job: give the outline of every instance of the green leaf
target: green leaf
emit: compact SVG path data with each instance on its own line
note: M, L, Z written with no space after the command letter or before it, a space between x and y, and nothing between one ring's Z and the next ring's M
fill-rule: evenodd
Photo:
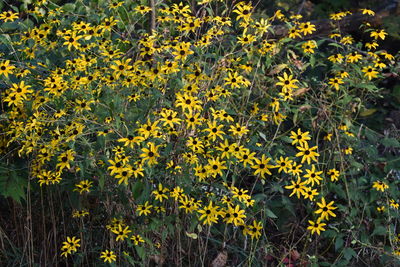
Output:
M129 23L129 16L125 8L123 7L119 7L118 11L121 19L124 23Z
M100 172L99 183L100 190L103 190L104 189L105 179L105 175L101 173Z
M366 109L359 113L361 114L358 114L362 117L366 117L371 115L375 113L377 110L376 108L371 108L373 109Z
M266 136L264 133L260 132L259 133L260 137L265 141L267 141Z
M335 43L330 43L327 45L335 47L342 48L342 45Z
M310 58L310 63L313 68L315 65L316 60L314 56L312 54Z
M373 143L377 143L378 141L378 137L376 133L374 131L370 130L365 130L365 135L368 140Z
M11 43L11 39L9 35L7 34L3 34L1 35L0 36L0 42L6 45L10 45Z
M10 170L9 172L3 172L1 176L0 177L0 194L4 196L5 197L10 197L15 201L19 203L23 198L25 201L26 197L25 190L27 186L27 179L25 179L17 174L14 170Z
M372 236L376 235L380 235L383 236L387 234L387 230L386 227L380 225L378 226L374 229L374 230L372 234Z
M392 147L396 148L400 147L400 144L398 140L394 138L385 138L381 140L380 143L386 147Z
M290 143L292 143L292 139L287 136L284 136L280 139L284 142L292 144Z
M348 261L351 260L352 257L357 257L357 256L356 252L351 248L347 247L343 250L343 254L344 256Z
M4 31L13 31L19 28L18 22L16 21L12 22L4 22L0 27L1 30Z
M134 199L138 199L141 195L143 191L144 184L140 181L138 181L134 183L131 190L132 191L132 195Z
M75 4L73 3L68 3L62 6L62 10L66 11L67 12L73 12L75 9Z
M193 233L185 232L187 236L191 238L192 239L197 239L198 237L199 236L195 233Z
M272 219L279 218L274 214L276 213L274 213L269 209L267 207L266 211L266 215L270 218L274 218Z
M344 244L344 240L343 240L342 236L338 236L335 241L335 250L338 251L342 248Z
M146 254L144 248L140 246L135 246L135 249L139 257L143 260L145 258Z

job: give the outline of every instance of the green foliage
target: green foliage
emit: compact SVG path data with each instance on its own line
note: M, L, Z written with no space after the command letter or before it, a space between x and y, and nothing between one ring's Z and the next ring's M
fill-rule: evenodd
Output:
M194 5L156 1L155 11L144 1L83 1L67 2L41 1L31 5L26 1L0 12L1 83L0 152L0 199L7 207L0 218L1 230L5 232L7 253L1 256L9 265L22 264L53 265L58 264L85 265L130 265L235 266L288 265L333 266L398 264L400 240L398 226L399 216L400 136L397 127L382 127L385 109L375 103L385 97L398 98L398 86L387 92L382 84L390 76L396 77L398 55L394 56L379 47L387 32L362 23L360 31L366 39L357 39L334 28L327 38L314 35L320 26L280 10L269 15L254 12L251 4L220 1L197 1ZM349 1L333 1L318 5L323 12L348 7ZM331 18L333 24L350 14L340 11ZM157 19L155 29L150 29L149 20L153 11ZM10 224L11 214L27 214L26 218L14 216Z

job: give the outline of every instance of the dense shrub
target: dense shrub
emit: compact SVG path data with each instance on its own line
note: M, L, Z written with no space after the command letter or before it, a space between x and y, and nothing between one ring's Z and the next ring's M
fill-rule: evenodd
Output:
M19 10L9 5L0 15L2 59L0 63L2 111L0 129L2 216L2 261L11 265L18 263L97 265L105 262L125 266L131 264L156 264L192 266L259 265L337 266L383 264L398 264L399 248L399 140L392 132L384 136L359 123L358 116L366 118L374 112L365 105L382 94L379 81L396 72L396 57L378 48L387 35L386 30L373 28L366 20L375 13L368 9L359 10L366 22L360 25L362 39L357 40L337 27L327 36L316 36L319 26L303 19L301 15L289 15L277 10L272 17L257 13L251 3L203 0L190 4L155 1L155 7L135 1L78 1L60 6L50 1L41 0L29 9ZM338 25L351 11L330 14L331 24Z

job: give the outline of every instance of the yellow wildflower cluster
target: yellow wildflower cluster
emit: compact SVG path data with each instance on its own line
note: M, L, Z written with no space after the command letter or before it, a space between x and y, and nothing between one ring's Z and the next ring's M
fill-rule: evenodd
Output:
M98 221L122 214L124 219L115 217L105 227L112 241L121 246L157 247L161 238L154 227L166 231L161 222L172 218L185 223L184 229L197 225L199 236L204 226L208 228L223 226L235 238L256 240L268 233L264 228L271 211L265 208L266 188L278 183L274 190L286 198L295 196L313 207L316 220L309 220L308 230L319 235L339 211L333 200L323 188L344 179L346 169L337 163L337 157L349 157L357 151L350 146L328 147L335 139L356 138L351 128L339 121L330 120L326 107L345 97L345 91L357 83L371 84L385 67L393 65L394 57L385 51L373 52L388 33L369 28L371 41L366 52L352 47L353 38L334 32L325 41L312 40L302 41L285 55L289 64L279 62L286 43L313 36L319 27L297 15L287 19L280 10L269 18L255 18L253 3L243 1L233 4L230 11L217 15L204 8L204 15L195 13L193 7L183 2L160 6L150 31L136 31L133 21L142 21L153 8L142 4L123 1L102 1L107 15L99 17L83 16L71 21L69 10L51 6L44 15L39 9L30 10L41 20L34 26L13 34L12 47L27 64L18 64L12 60L0 60L0 73L5 85L1 98L5 113L1 120L0 153L29 159L30 176L44 189L57 186L71 189L75 201L81 203L73 208L72 217L82 222L99 212ZM322 60L321 66L334 65L317 87L303 78L314 57L325 42L342 47ZM286 36L264 39L276 21L286 21L288 26ZM61 248L62 257L78 251L80 239L67 237ZM113 263L118 259L113 246L98 253L104 262ZM314 115L309 128L303 128L297 118L307 110ZM0 14L0 21L11 22L19 19L20 14L8 10ZM307 105L312 98L321 99L317 114ZM216 0L194 1L205 7L226 3ZM385 182L376 181L372 187L383 192L389 188ZM330 15L333 21L341 20L351 13L341 12ZM88 196L98 197L99 201L92 205ZM128 203L124 208L115 203L122 199ZM373 16L374 12L364 9L361 13ZM128 10L126 17L118 10ZM398 204L393 200L392 207L398 209ZM303 96L311 89L310 98ZM327 133L322 139L319 131ZM152 233L146 225L154 226Z

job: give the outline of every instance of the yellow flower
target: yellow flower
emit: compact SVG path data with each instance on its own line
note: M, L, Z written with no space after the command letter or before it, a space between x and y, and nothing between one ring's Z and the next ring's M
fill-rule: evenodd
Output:
M291 189L292 191L293 192L289 195L290 197L295 194L296 194L297 198L300 198L300 195L304 195L306 187L306 185L305 187L306 182L302 182L300 178L298 176L297 181L291 181L291 185L285 186L286 189Z
M155 121L152 123L149 118L147 122L147 123L141 125L141 126L138 130L139 134L145 139L149 138L151 136L155 136L155 135L158 131L161 128L156 125L158 125L158 121ZM134 138L139 144L141 141L141 139L139 138ZM131 140L132 142L134 141L132 140Z
M237 20L242 19L247 22L249 21L251 16L251 12L253 8L251 4L251 3L246 4L244 1L240 2L236 5L234 11L232 12L237 14Z
M152 191L152 193L155 197L155 199L161 202L164 200L162 199L168 199L168 195L166 194L169 190L168 188L164 187L163 186L160 182L157 189Z
M313 54L315 51L314 50L317 46L316 42L312 40L308 41L302 44L303 51L304 53L308 53Z
M142 148L141 152L142 151L144 153L140 154L140 158L141 157L143 161L147 161L147 164L150 166L154 164L157 164L157 158L160 156L158 152L158 149L161 145L156 146L154 143L150 142L147 144L147 148Z
M175 199L175 201L179 200L184 196L184 192L182 188L178 186L177 186L170 192L170 196Z
M100 258L105 260L103 261L105 262L111 263L115 261L116 261L116 256L114 252L112 251L106 250L102 252L101 253Z
M265 178L265 174L271 175L272 174L269 169L275 167L272 165L268 165L268 162L272 159L270 158L269 158L264 155L263 154L261 159L255 158L256 163L251 167L254 169L255 169L254 175L256 175L261 174L259 175L263 178Z
M288 158L289 157L283 158L281 155L280 159L276 160L277 165L274 167L279 168L278 171L280 174L282 170L283 171L286 173L288 172L288 168L289 170L293 161Z
M149 201L146 201L144 205L138 205L137 208L138 213L139 211L139 215L140 217L143 213L146 216L151 213L151 209L153 206L154 205L149 205Z
M208 164L206 167L207 171L212 177L216 177L218 175L223 176L223 170L227 169L227 167L225 165L226 161L220 161L219 157L215 158L212 158L208 160Z
M317 214L321 214L320 217L321 220L325 219L328 220L329 218L329 216L336 217L336 215L331 211L337 209L338 208L333 206L334 202L335 201L331 201L328 205L325 201L325 199L324 197L320 200L322 201L317 203L317 204L319 207L320 208L316 211L314 212Z
M130 165L127 166L117 171L117 173L114 178L119 179L118 184L125 183L123 184L128 185L128 179L133 175L133 171Z
M174 55L175 55L175 59L178 60L184 61L187 57L189 55L193 54L194 52L190 50L190 45L192 45L188 42L181 42L180 44L175 47L175 51L171 53Z
M179 93L177 93L176 96L175 106L177 107L181 107L185 112L186 108L190 113L197 110L201 110L202 108L201 103L202 105L202 101L199 100L198 97L192 96L191 94L185 93L183 95Z
M312 170L306 169L307 174L306 174L302 177L307 178L309 178L306 181L307 184L310 184L311 182L311 186L314 186L314 182L315 183L319 185L322 180L322 177L321 179L320 174L322 174L322 171L316 171L315 166L316 165L312 165Z
M378 43L374 41L375 42L369 43L365 43L365 47L370 50L375 49L380 45Z
M181 119L177 118L177 112L169 109L163 109L161 113L159 114L163 117L159 120L164 122L163 125L163 126L167 126L174 127L174 124L179 124L181 121Z
M228 72L228 78L227 76L224 80L226 81L224 85L228 85L232 88L240 88L241 85L249 85L248 81L242 76L240 75L236 72Z
M132 237L130 239L133 241L134 245L139 245L140 243L144 243L144 241L142 237L138 234L136 235L132 235Z
M123 227L120 223L117 228L111 229L112 232L117 235L116 240L117 241L124 241L125 238L127 238L129 233L133 231L129 230L129 226L126 226L124 229Z
M237 125L231 125L229 131L233 133L231 134L234 136L236 136L240 137L248 133L250 131L245 127L247 126L242 126L238 123L235 124Z
M343 70L340 71L335 74L341 77L341 78L345 78L349 77L349 73Z
M377 206L377 211L380 212L384 212L385 210L385 206L379 206L378 208Z
M180 209L184 209L186 213L191 213L196 210L200 207L200 199L199 201L195 201L194 198L190 198L190 200L186 195L178 201L182 204L179 207Z
M339 52L338 54L330 55L332 56L328 57L328 60L334 63L342 63L344 57Z
M295 27L294 27L290 29L289 28L288 34L289 32L289 38L296 39L294 38L301 37L300 31Z
M306 141L311 140L310 135L309 137L309 132L302 132L300 128L297 131L297 133L293 131L291 131L291 136L289 137L293 140L291 144L293 145L298 144L301 146L303 146L308 142Z
M85 217L85 216L89 215L89 212L85 210L80 210L82 211L76 210L74 210L72 214L72 217L75 218Z
M239 205L236 205L234 209L232 206L228 206L228 210L225 214L224 222L228 223L226 224L232 223L236 226L238 226L244 223L244 219L246 218L245 211L241 209Z
M285 72L284 71L283 77L277 77L280 81L281 82L277 82L276 85L282 86L282 89L295 89L299 87L294 83L296 83L299 81L297 79L293 79L293 75L289 75Z
M395 209L399 209L400 204L395 201L394 199L390 199L389 202L390 202L390 206ZM400 235L399 236L400 238Z
M369 9L368 9L362 8L364 9L360 9L364 15L366 14L372 16L376 15L375 14L375 12Z
M142 15L147 13L151 11L151 8L147 6L141 5L139 5L135 7L134 10L137 13L142 14Z
M376 40L380 38L383 40L384 40L386 35L388 35L386 31L385 33L385 30L381 29L381 30L372 31L370 34L370 37L372 37L376 39Z
M243 34L240 38L240 36L237 37L238 41L239 44L244 45L250 44L256 40L256 36L249 34Z
M330 169L327 173L328 176L330 176L332 182L338 181L339 175L340 177L340 172L334 168L332 169Z
M5 22L9 21L12 22L19 17L19 13L15 13L11 11L6 11L0 14L0 19L4 21Z
M302 157L301 163L304 163L306 160L309 165L311 161L312 160L316 162L317 162L316 156L317 158L319 155L320 154L314 151L315 150L317 149L317 146L315 146L311 148L308 147L310 146L306 143L302 146L297 146L296 148L301 151L297 153L296 156L297 157Z
M310 225L306 229L311 231L311 234L317 233L319 236L321 231L325 231L324 225L325 227L326 225L325 223L321 223L322 218L318 218L316 222L314 222L310 220L308 221Z
M303 172L301 168L303 166L300 164L295 163L297 162L293 162L289 170L289 173L293 175L294 176L295 176L299 177L302 172Z
M362 55L356 52L353 52L347 55L347 62L353 63L354 61L354 63L357 62L362 59Z
M201 20L196 18L197 19L194 19L190 17L188 17L183 23L182 25L178 26L178 30L181 31L188 33L192 31L193 32L195 32L201 25Z
M234 198L238 199L241 202L243 202L249 199L251 199L250 195L248 195L248 190L244 189L239 189L236 187L231 186L231 192Z
M330 14L330 18L333 20L340 20L346 16L347 14L347 12L337 12L339 13L334 13Z
M64 255L64 256L68 256L66 255L73 253L71 252L76 252L78 247L80 247L79 241L81 240L79 238L78 240L75 236L71 237L73 238L67 237L67 241L64 241L63 243L62 250L65 250L69 253L65 254Z
M389 186L385 183L381 181L375 181L374 183L373 181L373 186L371 187L375 188L378 191L384 192L385 190L389 188Z
M90 188L92 187L93 182L88 180L84 180L82 181L77 184L75 184L76 189L75 187L74 191L79 191L80 195L81 194L85 192L90 192Z
M213 206L213 205L212 201L210 201L208 206L207 206L202 209L198 210L198 211L201 215L199 218L199 220L204 220L202 224L206 224L210 225L213 223L217 223L218 221L218 216L222 214L218 211L219 207L220 206Z
M319 194L317 190L318 189L313 189L310 187L306 187L304 190L304 191L303 195L304 199L310 199L308 200L312 201L314 200L314 196L320 195Z
M56 166L60 172L65 168L69 169L70 168L70 164L69 162L74 160L74 151L72 150L68 150L60 155L59 155L58 159L59 161Z
M261 235L261 231L263 228L261 221L259 222L258 222L254 220L252 225L247 225L244 230L245 232L246 233L250 235L252 239L254 238L258 239Z
M83 37L81 36L76 36L76 32L71 33L73 34L66 35L63 37L65 40L66 41L62 44L65 45L68 47L68 50L71 50L71 46L77 49L82 45L77 41Z
M334 78L330 78L328 84L332 86L330 87L336 88L334 89L339 90L341 84L344 84L343 79L336 77Z
M115 63L111 65L110 68L114 70L114 73L117 79L119 77L122 75L127 75L132 68L130 64L129 64L131 61L131 59L127 59L123 60L116 60L112 63Z
M351 36L347 36L343 37L340 41L340 43L345 44L352 44L354 42L354 38Z
M331 141L332 139L333 134L332 133L328 133L322 138L326 141Z
M0 75L3 75L8 78L8 75L13 73L13 69L17 68L16 67L12 65L10 65L10 60L7 60L0 63Z
M304 22L306 23L301 23L299 27L299 32L300 32L304 35L312 34L315 30L316 31L315 25L310 23L311 22Z
M347 155L352 154L353 150L353 148L349 147L347 147L343 149L343 152Z
M213 122L207 122L208 128L207 128L202 131L208 132L209 138L211 138L211 140L215 141L218 136L221 139L223 139L223 135L226 134L220 129L224 126L223 124L219 125L218 126L216 121L211 121Z
M367 79L370 80L374 78L377 78L378 76L378 72L375 67L367 66L365 67L363 67L362 72L364 72L364 76L369 78Z

